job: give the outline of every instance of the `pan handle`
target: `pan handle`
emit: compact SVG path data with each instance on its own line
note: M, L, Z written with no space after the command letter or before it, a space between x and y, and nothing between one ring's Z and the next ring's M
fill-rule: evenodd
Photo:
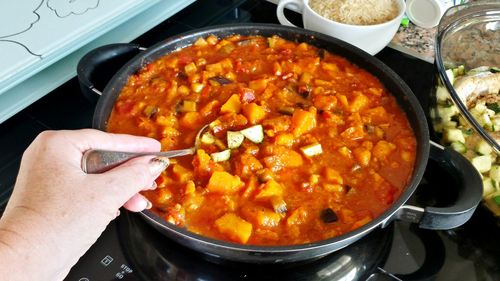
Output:
M77 74L81 90L85 97L95 103L102 94L101 90L118 70L127 62L142 51L147 49L137 44L125 43L118 43L101 46L91 51L81 58L77 66Z
M481 177L479 173L467 159L457 152L449 148L444 147L431 141L430 158L434 161L447 172L449 176L454 177L459 184L459 190L457 198L455 202L452 206L442 207L429 207L423 208L409 205L405 205L400 208L395 215L395 219L418 223L420 228L428 229L441 230L451 229L460 226L469 220L482 198L482 193L483 187Z

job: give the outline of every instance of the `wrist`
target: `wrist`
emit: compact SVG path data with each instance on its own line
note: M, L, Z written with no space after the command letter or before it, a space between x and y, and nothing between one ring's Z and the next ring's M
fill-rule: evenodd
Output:
M62 250L57 245L57 236L55 231L47 221L39 218L36 214L32 214L31 211L17 208L11 208L6 211L0 221L0 258L3 264L0 270L0 276L6 280L62 280L72 266L66 258Z

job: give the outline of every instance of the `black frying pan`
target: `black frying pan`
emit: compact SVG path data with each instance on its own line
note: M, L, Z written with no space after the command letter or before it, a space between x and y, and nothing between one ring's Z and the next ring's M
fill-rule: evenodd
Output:
M147 49L131 44L114 44L95 49L82 58L78 65L78 76L82 90L88 96L95 96L99 92L92 82L100 77L95 72L105 64L116 65L128 60L112 78L104 89L98 101L93 120L93 127L105 131L108 119L118 96L129 77L147 64L169 53L192 44L200 37L206 37L211 34L221 38L236 34L269 36L276 35L289 40L305 42L344 57L376 76L395 97L407 116L417 138L417 154L415 166L410 182L401 195L389 209L369 223L355 230L337 237L308 244L277 247L241 245L203 237L168 223L163 219L148 210L141 212L143 218L161 233L186 246L214 257L238 262L261 263L285 263L311 259L323 256L351 244L377 227L384 227L394 219L398 219L418 223L419 227L429 229L450 229L465 223L470 217L481 199L482 191L482 182L478 173L470 163L458 153L430 142L426 118L424 113L413 93L398 75L376 58L349 44L331 37L304 29L268 24L237 24L211 27L195 30L172 37ZM440 208L430 207L422 208L404 204L416 189L422 177L429 157L438 162L450 175L450 183L456 183L459 190L458 197L453 206Z

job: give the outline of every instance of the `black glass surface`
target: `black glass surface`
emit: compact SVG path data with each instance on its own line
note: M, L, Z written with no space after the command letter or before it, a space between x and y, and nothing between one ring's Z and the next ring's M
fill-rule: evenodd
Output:
M291 264L284 266L250 266L207 261L206 257L172 242L147 225L137 216L123 212L119 218L112 222L98 240L73 268L66 280L130 280L308 280L460 280L485 281L500 280L500 227L497 220L484 208L479 207L468 223L456 229L445 231L424 230L405 222L395 222L385 229L379 229L346 248L318 260L300 264ZM22 153L39 132L49 129L77 129L90 127L94 105L81 95L77 79L74 78L0 125L0 211L4 207L15 181ZM176 15L139 37L134 42L146 47L173 35L201 27L226 23L245 22L278 23L275 13L276 5L262 0L199 0ZM425 111L428 112L429 93L433 84L434 69L432 64L410 57L388 47L375 56L393 69L412 89ZM423 181L410 201L415 204L422 206L447 204L455 195L453 185L435 163L429 162ZM289 16L293 22L300 24L300 15L289 11Z

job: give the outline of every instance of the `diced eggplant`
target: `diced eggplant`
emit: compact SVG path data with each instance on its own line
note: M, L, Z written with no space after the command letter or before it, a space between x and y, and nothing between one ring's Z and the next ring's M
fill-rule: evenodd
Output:
M293 115L293 114L295 110L295 108L290 106L282 106L284 107L280 107L278 110L279 113L287 115Z
M224 85L233 83L233 81L225 77L221 76L216 76L209 79L212 80L220 84L220 85Z
M186 73L182 71L180 71L176 73L177 78L178 78L182 80L188 80L188 77Z
M146 117L151 119L155 117L156 113L158 113L159 109L157 106L149 105L148 106L147 105L143 111Z
M304 86L300 86L298 89L298 94L304 98L305 99L307 99L309 96L312 90L312 88L308 85Z
M330 208L325 208L327 209L322 210L320 216L321 220L326 223L332 223L338 221L338 218L335 212Z
M273 175L272 171L266 168L265 168L257 171L256 174L258 178L261 183L264 183L270 180L272 180L274 179L274 175Z
M272 196L270 202L271 200L271 204L275 212L279 214L286 213L287 211L287 205L283 198L279 196Z

